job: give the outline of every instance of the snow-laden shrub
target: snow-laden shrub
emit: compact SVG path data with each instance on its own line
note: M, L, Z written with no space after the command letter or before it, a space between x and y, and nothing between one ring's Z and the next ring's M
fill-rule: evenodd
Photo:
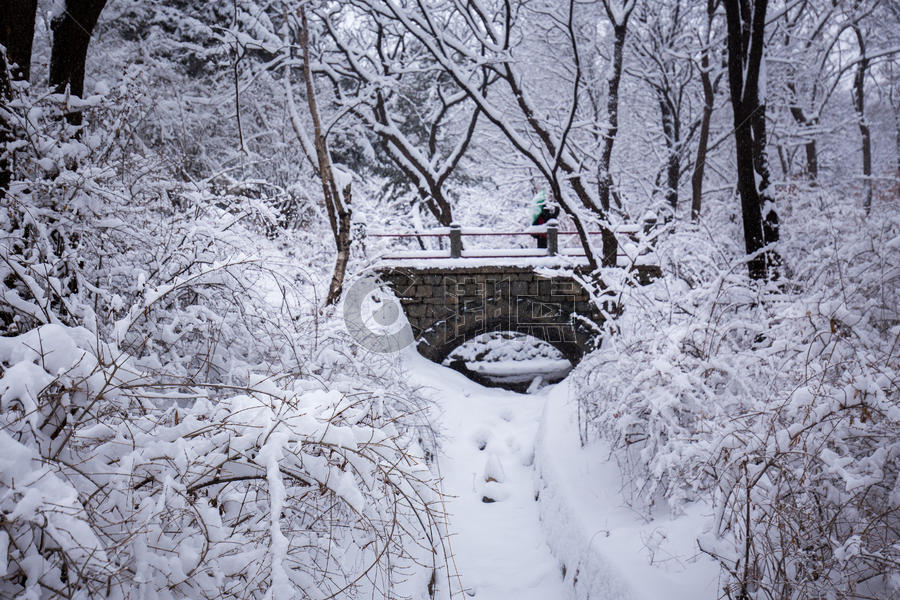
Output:
M0 316L6 334L20 333L38 325L56 322L84 326L141 360L148 369L165 365L166 374L204 381L243 381L248 367L270 371L298 371L310 357L309 349L315 345L316 286L324 275L316 265L328 262L328 248L315 242L313 233L285 232L285 243L307 248L305 260L290 264L274 241L264 240L257 222L263 212L256 198L233 196L225 207L209 182L182 182L170 176L151 151L146 157L132 149L142 106L133 96L133 82L126 81L101 100L118 108L95 108L89 113L95 123L78 133L62 121L57 99L20 97L16 125L24 142L16 142L15 176L0 213L0 274L5 284L0 291Z
M626 311L600 349L577 368L583 439L608 438L628 478L635 504L646 509L663 502L676 511L686 501L707 499L716 509L712 533L699 547L719 558L731 581L724 594L732 598L852 598L885 597L900 587L900 396L898 355L900 339L900 268L900 218L893 213L868 220L851 206L824 195L793 199L792 216L783 227L785 271L778 285L757 286L747 281L742 263L728 260L728 241L690 229L671 234L660 242L659 253L670 276L647 288L634 290L624 302ZM819 219L803 218L814 211Z
M381 397L322 390L318 383L295 379L288 387L262 379L213 401L202 386L171 389L136 375L133 359L113 354L84 329L47 325L13 338L1 338L0 510L3 514L0 548L3 565L0 592L3 597L212 598L317 598L377 593L400 597L413 590L423 593L440 551L437 513L430 472L415 444L394 427Z
M333 261L319 231L286 231L270 240L257 199L233 194L225 207L208 181L179 181L139 140L141 104L126 81L105 98L110 109L91 99L84 129L76 132L61 117L60 98L18 98L14 113L21 140L14 153L14 176L0 213L0 465L0 597L49 598L233 598L422 597L437 585L435 568L443 560L441 515L435 508L437 483L425 461L434 445L421 399L401 381L395 364L385 356L360 355L317 293Z

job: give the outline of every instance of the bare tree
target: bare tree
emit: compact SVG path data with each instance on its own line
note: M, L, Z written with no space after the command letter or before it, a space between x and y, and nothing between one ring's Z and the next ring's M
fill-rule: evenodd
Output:
M720 73L718 77L713 77L712 70L714 66L712 56L712 42L716 12L721 0L706 0L706 25L700 40L700 58L698 70L703 94L703 110L700 125L697 148L691 179L692 192L691 215L694 221L698 220L702 209L702 195L704 175L707 157L711 120L714 108L715 97L719 82Z
M423 48L404 30L383 21L370 22L371 30L366 27L342 26L340 6L317 12L334 47L330 55L323 57L319 68L331 78L340 108L355 115L374 133L386 155L416 188L422 201L439 223L447 227L453 221L451 204L445 185L470 145L481 111L437 69Z
M766 148L765 102L759 88L761 71L764 67L764 38L768 0L725 0L727 28L728 69L733 117L739 194L741 199L743 226L749 273L751 279L769 279L775 277L780 258L774 249L762 250L768 245L778 241L778 222L773 200L767 192L770 180Z
M604 141L598 171L598 190L601 209L607 214L610 209L610 196L613 185L612 175L610 171L612 152L618 130L619 92L623 67L623 58L628 22L637 0L603 0L603 5L613 28L614 36L613 52L607 99L607 123L604 134ZM603 239L603 258L606 265L615 264L615 255L617 251L616 241L612 234L605 231Z
M785 61L788 71L785 83L785 88L789 95L789 112L799 128L806 155L806 174L812 183L818 179L818 155L816 133L824 103L818 107L820 90L827 81L825 72L827 61L812 60L820 66L816 77L807 82L799 82L799 72L810 61L811 55L815 54L814 42L822 38L823 30L830 25L831 18L836 12L836 4L822 5L823 9L820 14L815 14L816 8L813 3L804 0L793 13L788 8L783 18L776 22L783 31L783 42L786 50L795 55L791 58ZM808 88L807 94L809 98L805 103L802 98L801 87ZM825 45L825 54L831 51L832 42Z
M688 90L693 78L693 63L683 58L694 50L688 44L688 34L686 24L690 22L689 5L685 5L683 0L672 2L645 2L636 14L637 23L633 44L637 61L627 72L637 77L650 87L659 107L665 152L665 180L664 191L669 210L667 219L674 218L678 206L679 194L678 190L686 144L696 126L691 121Z
M603 234L603 265L616 265L617 243L608 221L608 196L605 205L592 195L587 176L596 159L572 141L573 131L582 125L575 119L580 111L584 85L581 50L575 28L577 4L572 0L562 5L555 3L504 2L490 8L479 2L468 3L400 5L389 0L355 0L353 4L370 20L398 23L425 49L442 71L477 106L484 118L498 128L515 151L538 172L574 223L591 269L599 266L589 241L582 208L599 219ZM557 63L554 73L562 73L556 85L566 84L549 98L537 98L530 88L528 63L520 54L527 11L553 16L545 21L552 24L555 47L554 59ZM617 18L620 37L624 44L623 23L635 5L633 0L623 6L609 6L609 13ZM564 188L572 191L580 206L567 199ZM540 105L541 100L553 103L552 108ZM486 69L488 73L487 87L482 75ZM608 131L609 140L614 139L615 131ZM617 101L611 104L617 110Z
M777 37L781 38L783 44L772 49L780 55L771 75L773 94L781 94L797 129L791 136L799 139L805 153L804 175L814 184L819 178L819 163L817 138L823 131L822 119L825 109L844 75L859 59L844 61L838 48L846 31L854 29L876 9L881 0L869 0L850 3L837 1L825 3L804 0L786 7L781 17L773 21ZM789 160L785 175L789 174Z
M337 304L341 296L346 269L350 258L351 234L351 187L349 181L342 190L338 187L316 99L315 83L310 63L309 40L309 27L303 3L297 9L297 14L300 20L298 38L303 57L302 73L305 83L308 108L313 125L313 140L317 171L321 181L326 209L336 245L337 255L332 277L326 301L327 305ZM298 119L294 118L293 123L295 131L308 157L312 162L308 139L299 127ZM292 102L289 78L285 83L287 87L289 102Z
M871 135L865 114L865 80L869 63L864 36L858 25L854 24L852 28L859 48L859 56L854 77L852 95L861 139L862 166L864 181L864 207L867 215L871 209L872 193L872 162Z

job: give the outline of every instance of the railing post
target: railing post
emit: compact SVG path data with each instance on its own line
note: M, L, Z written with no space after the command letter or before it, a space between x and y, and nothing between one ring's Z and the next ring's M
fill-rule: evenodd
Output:
M652 233L655 228L657 224L657 216L651 213L648 213L643 217L642 222L642 230L644 237L648 237Z
M655 214L649 213L642 218L642 230L641 243L648 248L655 248L656 240L655 231L658 225L658 220Z
M460 258L462 253L461 226L455 222L450 225L449 239L450 237L450 254L451 258Z
M558 222L555 218L548 221L546 229L547 233L547 250L549 256L556 256L558 253Z

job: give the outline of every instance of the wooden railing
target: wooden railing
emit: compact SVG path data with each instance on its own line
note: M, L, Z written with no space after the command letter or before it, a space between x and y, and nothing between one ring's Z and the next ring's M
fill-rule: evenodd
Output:
M544 226L534 226L524 231L511 231L465 230L457 223L453 223L449 227L425 232L369 233L366 237L381 238L449 238L449 252L432 250L408 251L401 254L386 254L381 259L391 260L415 258L420 259L455 258L521 258L530 257L563 256L584 257L582 248L559 248L559 236L578 236L578 231L559 231L556 219L550 221ZM478 249L467 251L463 250L462 237L532 236L547 235L547 249L538 248ZM627 225L616 227L615 233L636 241L642 232L648 234L656 222L646 222L642 225ZM602 231L588 231L589 236L601 235ZM620 249L619 256L624 256Z

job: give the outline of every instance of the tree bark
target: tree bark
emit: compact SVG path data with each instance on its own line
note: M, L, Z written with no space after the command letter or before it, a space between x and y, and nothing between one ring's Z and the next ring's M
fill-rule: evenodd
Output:
M860 52L860 56L854 78L853 91L854 108L857 115L858 125L861 136L862 165L864 180L864 208L867 215L870 213L872 197L872 170L871 133L865 115L865 79L869 61L866 54L866 45L861 31L858 26L854 25L853 30L856 36Z
M701 121L696 158L691 178L692 190L691 216L695 222L699 220L702 208L702 192L711 121L714 105L714 95L710 77L706 69L709 63L708 57L705 53L700 63L704 69L701 73L701 81L704 93L704 103Z
M769 172L766 154L765 103L760 101L759 82L763 56L765 18L768 0L729 0L725 0L727 28L728 72L734 123L737 171L746 253L753 257L748 260L749 277L760 280L776 278L780 258L774 250L762 252L766 245L778 241L778 221L773 202L765 193L769 183Z
M332 277L325 305L335 305L341 297L343 282L350 256L351 236L351 212L350 208L351 192L349 183L343 190L339 191L335 180L329 151L322 127L316 99L313 77L310 66L308 21L302 4L298 9L301 25L299 35L301 48L303 53L303 71L306 87L308 105L314 129L314 143L326 208L336 245L337 255Z
M778 279L782 259L771 246L780 239L779 221L775 207L775 201L769 189L771 178L767 150L766 115L766 106L763 99L759 99L757 109L750 120L753 133L753 162L758 181L759 196L761 204L763 235L765 243L769 247L764 254L767 268L767 277L771 280Z
M107 0L66 0L64 9L61 14L53 18L51 25L53 36L50 65L49 82L57 93L65 93L67 89L72 96L82 97L83 93L86 58L91 36L100 14ZM80 111L76 110L67 114L67 119L71 124L80 125L82 118Z
M610 11L609 15L614 27L614 42L612 72L609 79L609 87L607 103L607 128L604 134L604 142L599 166L598 181L599 202L604 214L608 216L610 211L610 199L613 182L610 170L612 152L618 129L619 86L621 79L623 64L623 53L627 30L628 12L625 16L622 23L617 23ZM602 263L606 266L615 266L617 259L617 240L609 227L603 229L602 237L603 251Z
M703 182L707 154L712 113L714 108L715 92L709 70L711 65L709 48L713 22L717 5L717 0L707 0L707 18L706 39L701 52L700 66L699 70L704 102L700 128L696 158L691 178L692 190L691 216L693 221L698 221L701 213Z
M805 150L807 162L807 174L811 182L816 182L818 178L818 170L817 147L816 141L812 139L805 144Z
M37 0L7 0L0 14L0 46L5 47L5 53L0 56L0 97L5 103L12 99L13 90L12 81L28 81L30 77L30 69ZM0 107L0 199L5 198L12 176L10 161L6 153L6 144L14 140L11 123L4 107Z
M5 47L10 80L28 81L30 76L30 69L36 12L37 0L5 0L3 9L0 13L0 45Z
M679 198L678 189L680 174L680 160L679 156L680 138L680 120L677 112L662 93L659 98L662 120L662 124L667 154L666 181L666 199L671 211L666 221L674 219L676 212Z

